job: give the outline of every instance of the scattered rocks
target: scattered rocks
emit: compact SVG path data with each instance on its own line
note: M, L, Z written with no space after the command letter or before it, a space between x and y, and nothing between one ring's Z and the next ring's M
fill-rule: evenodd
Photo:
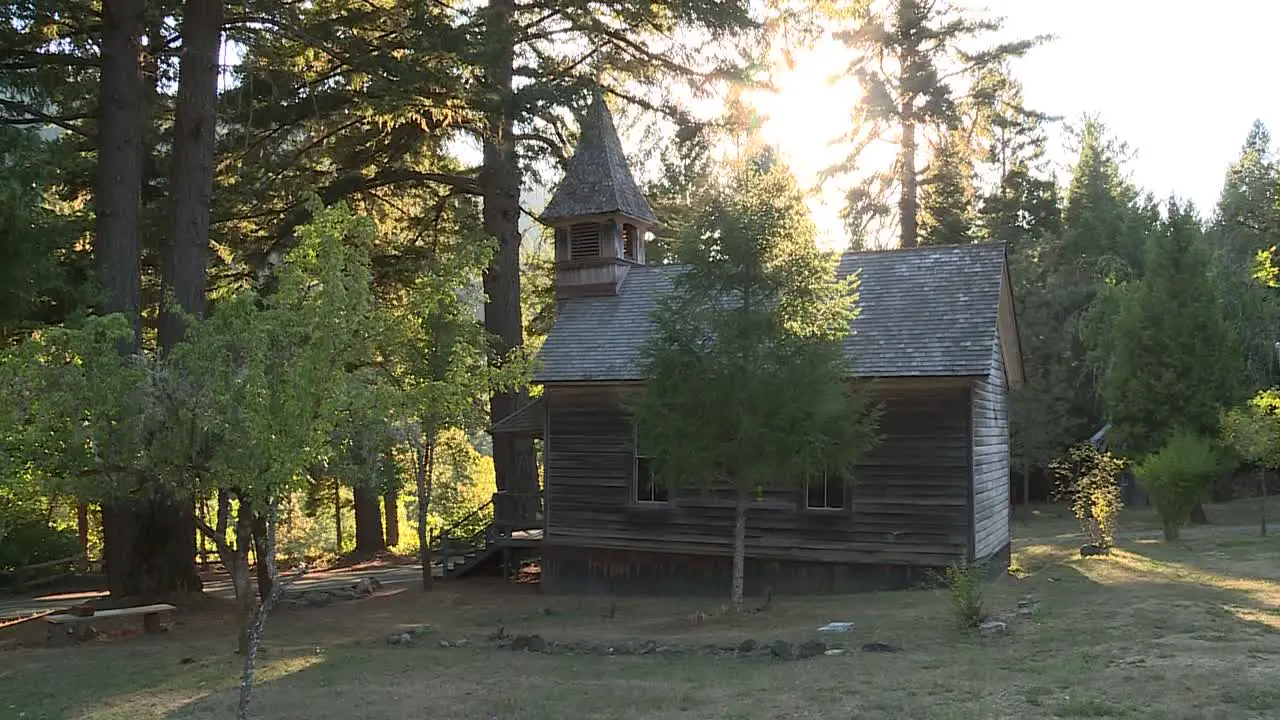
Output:
M551 641L538 634L507 634L504 627L488 636L489 647L542 654L613 656L686 656L697 655L720 658L764 659L773 658L789 661L827 655L833 656L847 653L846 649L832 646L822 640L814 639L796 642L779 639L767 644L749 638L734 644L663 644L647 639L628 639L607 643L595 643L580 641ZM429 624L390 634L386 640L387 644L413 646L423 636L433 631ZM442 648L460 648L468 646L468 638L440 639L435 643Z
M776 640L770 647L772 654L776 657L783 660L792 660L796 658L796 648L792 643L782 640Z
M543 653L547 651L547 644L544 638L537 634L518 634L511 639L510 645L510 649L514 651L523 651Z
M1004 635L1007 631L1007 623L1000 621L988 621L981 624L978 629L980 634L984 637L992 637Z
M901 648L882 642L872 642L861 645L860 649L865 652L882 653L887 653L900 652Z
M796 657L800 659L807 659L824 654L827 649L826 643L819 640L811 640L801 643L796 649Z

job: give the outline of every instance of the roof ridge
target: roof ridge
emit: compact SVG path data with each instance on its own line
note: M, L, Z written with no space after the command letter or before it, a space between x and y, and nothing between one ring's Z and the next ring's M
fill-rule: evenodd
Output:
M957 243L934 245L923 245L907 248L900 247L894 248L858 250L847 250L841 253L841 258L849 256L924 253L932 251L949 250L969 250L980 249L985 250L989 248L1002 247L1007 250L1008 242L999 240L984 240L967 243Z

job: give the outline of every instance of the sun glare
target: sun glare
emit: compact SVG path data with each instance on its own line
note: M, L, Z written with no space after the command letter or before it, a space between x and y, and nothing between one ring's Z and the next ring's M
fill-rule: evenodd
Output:
M772 78L775 91L752 91L746 97L763 118L761 137L782 155L809 196L808 204L819 233L819 244L828 249L843 250L850 240L840 216L843 205L843 192L855 175L838 175L825 183L821 182L822 172L845 159L849 146L841 140L849 133L853 109L863 94L855 79L842 74L849 61L849 52L840 41L827 34L812 48L796 54L792 63L775 57ZM874 146L865 151L859 164L863 167L879 169L889 167L893 160L893 147L887 144Z

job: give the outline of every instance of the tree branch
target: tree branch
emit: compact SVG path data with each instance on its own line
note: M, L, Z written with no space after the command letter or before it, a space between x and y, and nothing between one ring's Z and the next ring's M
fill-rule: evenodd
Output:
M0 124L11 125L33 125L46 124L58 127L91 140L95 138L94 134L78 125L73 121L90 119L94 117L91 113L60 117L50 115L26 104L16 101L0 99L0 107L9 112L21 113L28 117L12 118L0 118Z

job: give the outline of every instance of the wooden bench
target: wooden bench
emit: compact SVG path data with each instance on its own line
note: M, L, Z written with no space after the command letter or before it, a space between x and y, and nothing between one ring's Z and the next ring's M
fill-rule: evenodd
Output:
M177 607L162 603L135 607L100 610L91 615L85 616L67 613L49 615L44 618L48 627L46 639L51 642L86 639L94 622L142 616L144 632L153 633L161 631L164 626L164 622Z

